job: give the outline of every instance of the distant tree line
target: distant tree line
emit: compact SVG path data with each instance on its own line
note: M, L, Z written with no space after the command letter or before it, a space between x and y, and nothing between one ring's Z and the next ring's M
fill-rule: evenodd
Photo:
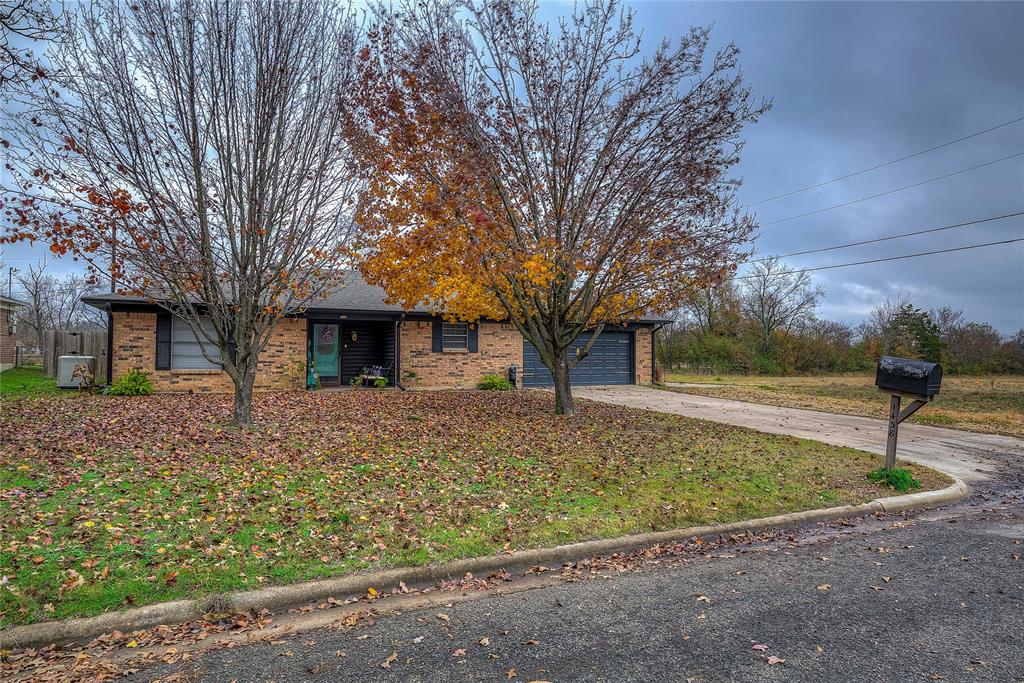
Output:
M967 321L962 311L948 307L927 311L914 306L909 295L883 301L857 326L819 318L816 310L825 292L812 284L809 274L788 268L776 258L755 262L749 273L700 291L682 307L675 323L660 332L656 352L661 368L697 372L777 375L871 371L882 354L942 362L947 374L999 374L1024 373L1024 328L1006 338L988 323Z

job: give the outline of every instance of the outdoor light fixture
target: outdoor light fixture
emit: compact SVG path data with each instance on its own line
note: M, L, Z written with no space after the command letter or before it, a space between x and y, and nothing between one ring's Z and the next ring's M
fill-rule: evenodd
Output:
M354 329L351 333L351 338L352 342L356 342L358 338L358 334L357 333Z

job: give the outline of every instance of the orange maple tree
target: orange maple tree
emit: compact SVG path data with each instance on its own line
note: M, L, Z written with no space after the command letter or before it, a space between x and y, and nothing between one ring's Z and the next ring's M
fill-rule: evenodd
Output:
M507 319L533 344L554 379L556 413L574 413L569 376L607 325L672 311L688 295L733 271L754 225L734 208L734 186L724 175L739 159L741 127L766 111L768 104L755 104L737 69L738 50L730 44L704 63L709 31L693 28L674 45L665 42L643 57L632 14L613 0L583 2L556 27L544 23L530 0L468 0L461 2L410 4L396 10L380 10L360 56L361 82L348 121L369 187L358 212L363 275L405 305L424 303L456 320ZM585 333L587 341L572 354L573 343Z

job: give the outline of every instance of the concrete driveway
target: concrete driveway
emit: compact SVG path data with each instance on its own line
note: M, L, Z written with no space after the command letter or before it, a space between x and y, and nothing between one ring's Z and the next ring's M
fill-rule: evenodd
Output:
M575 397L619 405L716 421L770 433L790 435L881 454L885 452L887 422L878 419L759 404L637 386L574 388ZM988 480L1011 471L1020 471L1024 465L1024 441L1009 437L905 423L900 426L898 455L900 459L912 460L959 477L969 483Z

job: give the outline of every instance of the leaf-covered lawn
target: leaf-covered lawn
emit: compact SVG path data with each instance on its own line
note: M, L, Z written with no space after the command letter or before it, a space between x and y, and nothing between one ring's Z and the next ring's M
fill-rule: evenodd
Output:
M139 398L68 396L8 401L3 405L2 498L0 625L95 613L124 606L339 574L373 566L417 564L457 557L863 501L889 492L865 477L878 464L866 453L711 423L581 401L579 417L566 419L550 415L552 396L544 392L412 392L362 391L260 395L256 401L257 427L243 432L229 427L230 401L228 396L161 395ZM917 467L913 473L928 486L944 486L943 476Z
M810 377L715 376L669 375L666 381L699 384L671 390L702 395L760 403L887 419L889 405L888 396L881 394L874 385L874 375L859 375ZM1020 437L1024 437L1024 376L971 377L944 377L940 393L931 403L911 417L910 421L924 424Z

